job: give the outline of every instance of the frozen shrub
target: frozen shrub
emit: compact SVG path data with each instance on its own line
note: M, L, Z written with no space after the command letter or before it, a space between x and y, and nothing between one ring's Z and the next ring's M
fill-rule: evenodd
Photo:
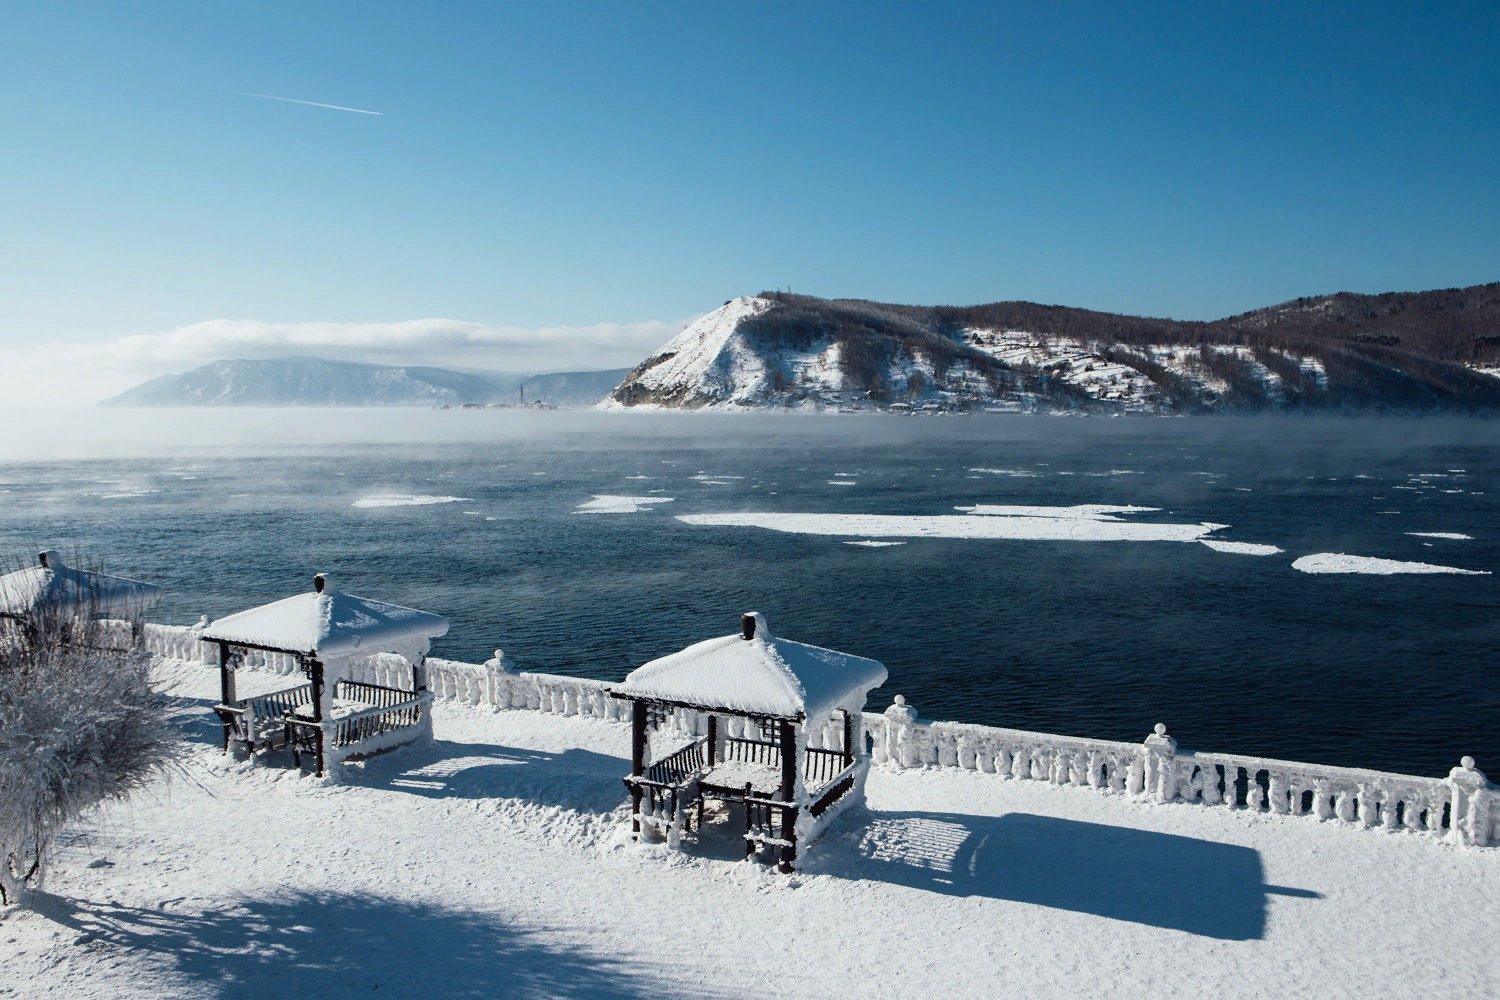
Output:
M86 594L68 604L36 607L0 617L0 904L20 902L26 890L42 883L51 853L63 828L98 804L130 795L163 770L173 757L176 739L161 705L148 686L148 655L131 647L129 629L97 620L94 603Z

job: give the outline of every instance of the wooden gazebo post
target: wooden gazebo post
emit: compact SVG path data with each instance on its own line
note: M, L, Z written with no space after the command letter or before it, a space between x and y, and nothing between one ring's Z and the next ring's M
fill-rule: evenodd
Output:
M324 695L326 690L324 665L321 659L313 658L309 661L309 671L312 688L312 699L313 721L316 727L315 741L317 758L316 776L323 776L325 772L325 734L323 724L325 717Z
M221 681L221 706L234 706L237 701L236 665L232 657L237 658L237 654L232 653L228 642L219 642L218 646ZM224 732L224 748L226 752L229 748L232 732L231 721L226 717L221 720Z
M631 700L632 743L631 776L639 778L644 772L644 766L647 720L647 706L642 700ZM632 831L635 838L639 840L640 828L640 808L642 797L642 789L637 785L631 784L630 791L632 802Z
M791 722L783 720L780 724L781 776L780 799L788 805L782 809L781 839L787 843L782 844L779 870L784 874L790 874L796 857L796 836L795 829L797 810L794 806L797 799L798 756L796 750L796 726Z

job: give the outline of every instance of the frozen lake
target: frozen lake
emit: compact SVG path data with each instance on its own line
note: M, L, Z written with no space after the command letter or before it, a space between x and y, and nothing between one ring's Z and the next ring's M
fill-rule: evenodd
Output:
M1486 421L1367 419L1072 420L1063 418L678 415L396 411L183 411L8 412L12 441L0 447L0 550L20 557L39 547L81 550L170 591L157 619L185 623L288 595L327 569L349 590L447 614L454 626L435 654L480 661L499 645L523 668L616 679L642 661L735 628L739 611L758 608L782 635L883 659L892 674L876 708L900 691L926 716L1133 741L1163 720L1183 746L1442 775L1466 752L1500 771L1500 694L1494 684L1500 598L1500 427Z

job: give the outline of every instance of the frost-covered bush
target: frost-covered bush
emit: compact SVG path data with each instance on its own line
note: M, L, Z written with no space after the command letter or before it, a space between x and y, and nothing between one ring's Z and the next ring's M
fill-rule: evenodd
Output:
M119 632L98 621L88 600L63 606L41 607L0 619L0 904L19 902L27 889L42 882L51 852L62 829L99 803L125 796L144 785L170 762L177 739L147 683L148 656L120 645Z

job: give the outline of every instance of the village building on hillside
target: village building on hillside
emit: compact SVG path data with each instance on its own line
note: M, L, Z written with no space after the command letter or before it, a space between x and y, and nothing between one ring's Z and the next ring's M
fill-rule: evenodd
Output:
M869 761L861 714L870 691L886 681L887 669L877 661L774 637L760 613L746 613L739 634L707 640L636 668L611 694L631 703L632 735L631 774L624 779L632 800L633 830L637 836L660 837L676 847L695 807L701 831L705 799L743 804L745 857L767 847L778 849L781 872L791 872L800 845L813 841L831 819L862 799Z
M437 615L336 591L328 574L317 574L313 591L221 618L204 630L201 640L217 645L222 697L215 709L223 725L225 750L238 745L251 755L266 749L289 747L298 767L304 754L312 757L318 775L349 756L386 750L432 733L424 662L432 639L447 634L448 620ZM250 660L267 654L290 657L305 680L292 686L241 698L237 690L237 672Z

